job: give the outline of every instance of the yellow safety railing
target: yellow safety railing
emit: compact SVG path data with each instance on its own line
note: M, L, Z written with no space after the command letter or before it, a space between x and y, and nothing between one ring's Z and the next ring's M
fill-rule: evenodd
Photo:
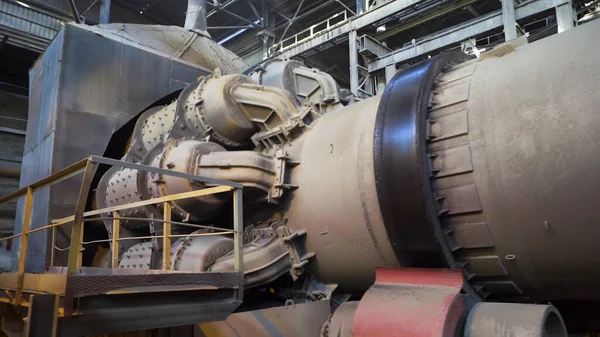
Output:
M175 238L217 235L233 235L234 247L235 271L241 274L240 280L243 280L243 262L241 253L243 242L243 211L242 184L219 180L168 170L95 156L91 156L47 177L0 198L1 204L26 196L22 232L11 236L0 239L0 242L21 237L17 274L17 287L13 298L16 305L23 302L22 296L29 235L36 232L52 229L51 265L54 265L55 247L55 228L73 223L71 232L67 268L67 275L74 275L82 262L83 244L105 242L111 242L111 267L114 269L118 267L119 242L123 240L155 239L162 238L163 254L163 270L170 270L170 253L171 239ZM150 199L127 204L120 205L84 212L95 170L98 164L134 169L140 171L163 174L201 182L216 186L199 190ZM233 229L229 229L171 221L171 202L229 191L233 191ZM62 219L54 220L48 225L30 230L34 194L36 190L56 184L80 173L84 172L74 215ZM146 220L164 223L162 236L119 237L120 220L133 218L120 218L119 211L155 204L163 204L163 220L135 218L135 220ZM108 220L112 220L112 238L105 240L99 240L91 242L83 242L83 231L85 222ZM214 230L212 233L203 233L175 235L171 234L171 224ZM111 213L113 217L105 218L88 218Z

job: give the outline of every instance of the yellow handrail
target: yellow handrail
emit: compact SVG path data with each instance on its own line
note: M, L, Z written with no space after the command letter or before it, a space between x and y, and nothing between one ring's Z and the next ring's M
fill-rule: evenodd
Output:
M216 180L147 166L94 156L91 156L58 172L0 198L0 205L26 195L25 212L23 223L23 229L21 233L0 239L0 242L21 237L19 261L17 272L18 281L13 303L18 305L24 302L22 294L29 234L45 230L52 229L52 244L51 267L54 263L55 239L55 228L73 222L69 251L69 257L67 265L67 275L74 275L82 260L82 246L89 243L83 243L83 227L87 217L109 213L113 213L112 234L110 239L97 241L111 242L112 249L111 260L111 268L118 268L118 247L120 241L134 239L156 239L156 236L142 237L119 237L119 231L121 218L118 213L123 210L163 203L163 220L153 219L163 223L162 243L163 247L163 270L168 270L170 266L170 240L174 238L233 234L234 243L235 271L243 275L243 264L241 252L243 243L242 184ZM172 175L189 179L211 183L219 186L131 203L84 212L96 164L134 168L143 171ZM170 227L173 222L171 218L171 202L173 201L226 192L233 191L234 207L233 222L233 230L223 228L213 227L216 232L178 235L171 235ZM30 230L30 225L34 192L38 189L55 184L82 172L83 170L84 174L74 215L63 219L52 220L51 224Z

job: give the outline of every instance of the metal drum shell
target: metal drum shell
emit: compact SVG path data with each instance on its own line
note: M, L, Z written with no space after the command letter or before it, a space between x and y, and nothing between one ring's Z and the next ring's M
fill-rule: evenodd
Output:
M300 160L300 164L292 170L292 184L299 187L292 194L289 207L283 216L288 217L288 227L295 229L307 229L307 249L316 253L316 258L310 264L319 279L325 282L339 283L340 287L347 291L364 291L374 282L375 266L399 266L398 261L395 256L382 220L375 183L373 156L374 127L377 109L380 98L374 97L329 114L325 114L300 140L293 143L287 150L291 158Z

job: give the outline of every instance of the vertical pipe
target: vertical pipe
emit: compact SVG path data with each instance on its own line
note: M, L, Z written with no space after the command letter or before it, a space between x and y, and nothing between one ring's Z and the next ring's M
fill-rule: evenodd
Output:
M397 71L395 64L390 64L385 67L385 74L386 84L390 82L395 75Z
M15 298L16 304L21 303L25 269L28 243L28 237L31 219L33 200L33 193L34 191L32 187L28 187L27 190L25 206L25 210L23 222L22 233L19 257L18 267L17 274L18 280Z
M365 1L369 1L367 0L356 0L356 13L359 15L363 13L364 13L365 9Z
M244 229L243 222L243 190L237 187L233 192L233 216L234 224L233 222L234 234L234 256L235 270L240 273L240 289L238 289L238 298L241 302L243 298L243 281L244 277L243 256L243 233Z
M92 162L88 159L86 165L82 182L75 210L72 230L71 230L69 254L67 268L67 274L72 275L76 273L79 259L83 232L83 216L90 191L90 187L93 177L94 170L96 164Z
M205 31L207 30L207 14L206 10L207 6L207 0L188 0L188 6L184 28Z
M359 81L358 76L358 67L357 38L357 34L356 30L352 30L349 34L349 58L350 64L349 68L350 72L350 89L352 93L355 97L358 96Z
M504 26L505 41L510 41L517 38L517 31L516 26L515 15L514 0L502 0L502 10Z
M110 23L110 18L111 0L101 0L100 12L99 21L100 24L106 24Z
M262 14L263 26L265 30L270 31L271 25L271 21L272 21L269 14L268 5L265 0L262 0ZM269 56L270 39L268 35L269 34L264 34L261 36L262 40L262 52L263 60L266 60Z
M387 85L386 78L386 74L381 72L377 75L377 85L375 94L377 95L381 95L385 91L386 83Z

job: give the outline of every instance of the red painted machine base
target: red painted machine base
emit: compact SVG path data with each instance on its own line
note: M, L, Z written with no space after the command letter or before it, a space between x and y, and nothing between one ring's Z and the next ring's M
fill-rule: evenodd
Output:
M401 268L397 269L385 268L377 268L376 273L376 282L365 294L359 304L354 318L353 329L353 337L385 337L389 336L408 337L450 337L455 335L458 321L465 310L465 303L460 293L463 285L463 275L459 270Z

